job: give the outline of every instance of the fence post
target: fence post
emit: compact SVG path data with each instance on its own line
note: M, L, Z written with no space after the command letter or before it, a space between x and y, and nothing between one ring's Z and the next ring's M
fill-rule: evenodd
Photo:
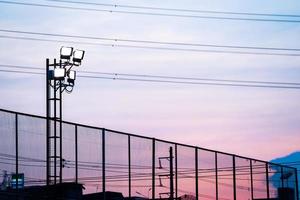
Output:
M128 193L129 191L129 198L131 198L131 139L129 134L128 136L128 179L129 177L128 182L129 180L128 184L129 182L129 188L127 189L129 189Z
M196 146L195 151L195 178L196 178L195 182L196 190L195 189L196 193L196 200L198 200L199 196L198 191L198 149Z
M254 198L253 189L253 172L252 159L250 159L250 180L251 194L251 200L255 199Z
M216 187L216 200L220 199L218 197L218 156L216 151L215 153L215 174L216 178L215 176L216 181L215 179Z
M155 138L153 138L152 141L152 199L155 199Z
M271 198L270 197L269 186L269 173L268 164L267 162L265 166L266 174L266 183L267 195L267 199Z
M177 162L178 164L177 159L177 144L175 144L175 196L176 200L178 199L178 173L177 171L178 167L176 166L178 166Z
M75 128L75 182L78 183L78 127L76 123Z
M233 160L233 186L234 200L236 200L236 159L235 155L232 156Z
M19 180L18 176L19 172L18 170L19 166L18 157L19 159L18 144L18 115L16 112L15 117L15 149L16 153L15 151L16 155L16 170L15 168L16 174L16 183L17 197L18 200L18 187L19 189L18 182L18 178Z
M105 180L106 182L105 177L105 130L103 127L102 132L102 185L103 195L103 199L106 200L106 192L105 194L106 190L105 185L106 185Z
M172 145L169 150L170 164L170 199L173 200L174 200L174 179L173 164L173 150Z

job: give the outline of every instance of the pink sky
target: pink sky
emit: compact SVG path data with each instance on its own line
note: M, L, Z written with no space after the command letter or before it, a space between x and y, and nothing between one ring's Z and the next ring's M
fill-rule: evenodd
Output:
M163 84L117 81L78 78L72 95L64 95L64 120L71 121L119 130L228 152L268 160L288 154L299 149L300 113L299 99L300 95L298 90L246 88L191 85ZM205 20L147 16L123 15L108 13L78 12L55 9L5 5L1 5L1 14L0 27L8 29L53 33L53 27L61 27L57 33L101 37L130 38L144 40L233 45L296 48L300 45L299 40L300 27L298 23L281 23ZM59 56L59 48L64 45L86 50L86 56L80 70L93 71L177 76L247 80L299 82L299 57L246 55L152 50L104 47L80 44L76 45L65 42L53 43L5 39L1 38L0 43L0 64L6 64L44 67L46 57L53 58ZM45 115L45 101L44 78L36 75L20 75L1 72L0 77L1 108L41 115ZM244 12L273 13L298 13L299 1L295 0L274 3L272 0L262 2L258 0L246 1L230 0L226 2L220 0L190 1L154 1L123 1L117 3L205 10L224 10Z

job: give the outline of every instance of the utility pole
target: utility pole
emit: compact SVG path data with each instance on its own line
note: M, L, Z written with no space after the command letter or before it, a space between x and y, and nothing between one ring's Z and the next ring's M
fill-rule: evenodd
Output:
M159 164L161 169L163 168L161 163L161 159L162 160L164 159L169 161L169 173L167 174L163 174L159 175L160 185L163 186L162 184L161 177L169 177L169 180L170 188L169 192L167 192L159 193L160 197L163 195L168 195L170 200L174 200L174 176L173 157L174 159L173 152L173 147L170 147L169 150L169 156L167 157L159 157Z

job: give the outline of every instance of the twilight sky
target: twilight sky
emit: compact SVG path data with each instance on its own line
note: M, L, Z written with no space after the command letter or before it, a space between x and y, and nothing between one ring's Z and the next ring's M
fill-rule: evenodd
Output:
M78 78L72 94L64 94L64 120L72 121L164 139L268 160L299 150L300 135L300 90L284 89L229 87L138 82L127 81ZM0 3L0 29L101 37L161 41L229 45L299 48L300 23L289 23L221 20L171 17L83 11L5 4ZM54 58L59 56L59 48L64 45L86 50L86 56L79 70L90 71L210 78L288 82L299 82L300 57L255 55L226 54L199 52L156 50L92 45L19 40L0 38L0 65L5 64L44 67L46 57ZM114 1L104 0L97 3L106 3L173 8L241 12L299 14L300 4L299 0L244 0L187 0L183 1L173 0L160 1L156 0L124 0ZM0 72L0 81L1 108L41 115L45 115L45 81L43 76L8 73ZM111 42L53 37L44 37L0 32L0 36L17 36L85 42L100 42L109 44ZM27 2L54 5L62 5L92 8L87 6L37 0ZM92 7L100 9L114 9L109 7ZM114 41L113 44L129 44Z

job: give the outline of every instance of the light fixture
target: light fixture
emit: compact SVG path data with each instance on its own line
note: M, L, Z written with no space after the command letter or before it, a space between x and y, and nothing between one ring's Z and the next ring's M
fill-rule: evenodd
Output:
M60 57L61 59L70 60L71 57L73 53L73 47L66 47L62 46L60 50Z
M70 72L69 70L68 77L70 79L75 80L76 78L76 71L71 70Z
M54 79L61 80L63 80L66 75L66 69L64 68L55 68L54 71Z
M71 70L71 71L68 72L68 80L67 78L68 83L73 84L74 84L74 82L76 78L76 71Z
M73 60L74 64L78 66L80 65L85 53L85 51L81 50L75 50L73 53Z

